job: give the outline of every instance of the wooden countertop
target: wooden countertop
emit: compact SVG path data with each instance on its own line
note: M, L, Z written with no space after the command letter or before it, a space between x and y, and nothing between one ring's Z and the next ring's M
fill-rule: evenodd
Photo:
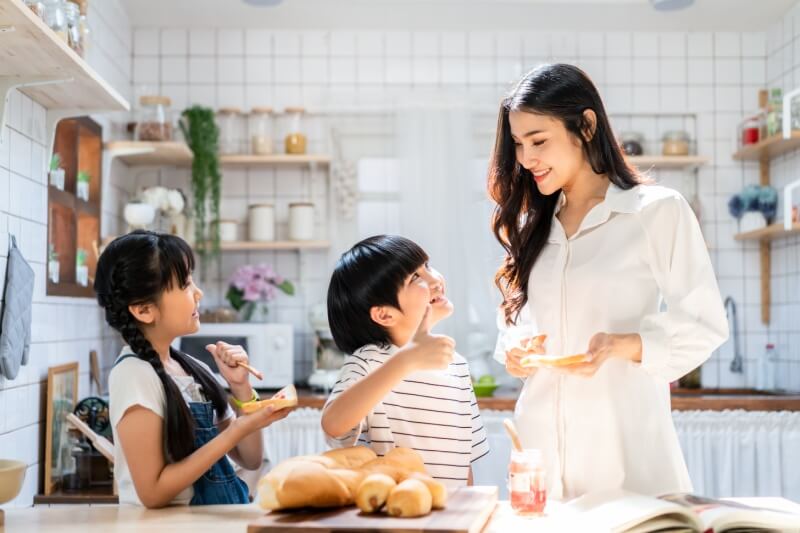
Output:
M800 393L769 393L745 389L672 389L672 410L726 410L741 409L751 411L800 411ZM519 392L518 390L501 388L496 391L493 397L477 399L481 410L504 410L513 411ZM318 392L314 392L308 389L298 389L299 401L299 406L321 409L328 397Z
M61 505L6 509L5 527L0 526L0 531L27 533L121 533L149 531L157 532L218 533L225 531L244 533L247 525L263 515L264 511L255 505L192 506L178 506L155 510L126 505ZM511 510L507 501L500 501L483 533L506 533L510 531L535 530L539 532L562 531L558 526L559 502L548 502L547 516L532 519L517 517ZM800 505L782 498L741 498L736 500L746 504L800 513Z

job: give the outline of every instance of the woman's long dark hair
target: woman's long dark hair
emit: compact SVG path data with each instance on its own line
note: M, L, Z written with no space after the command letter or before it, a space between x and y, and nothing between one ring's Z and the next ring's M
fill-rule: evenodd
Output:
M175 285L185 287L196 263L190 246L178 237L148 231L138 230L113 240L99 257L94 285L98 302L104 309L107 323L118 332L138 357L152 366L164 387L166 402L166 411L164 419L164 449L170 462L180 461L194 451L194 422L191 413L176 384L167 374L158 354L144 335L136 319L129 311L129 306L157 302L162 293ZM190 357L172 348L170 354L200 385L206 398L211 402L220 420L227 410L226 394L211 374Z
M644 181L626 162L615 138L598 91L588 76L577 67L567 64L541 65L524 76L500 105L495 144L488 177L488 188L490 196L496 203L492 218L493 233L507 253L503 263L496 273L495 282L503 296L502 306L507 324L513 323L527 301L528 283L531 270L547 241L559 194L546 196L540 193L530 172L517 161L516 151L509 124L509 112L522 111L550 116L561 121L569 132L581 141L583 153L595 174L606 174L611 182L623 189L629 189ZM590 108L596 115L595 131L583 113Z

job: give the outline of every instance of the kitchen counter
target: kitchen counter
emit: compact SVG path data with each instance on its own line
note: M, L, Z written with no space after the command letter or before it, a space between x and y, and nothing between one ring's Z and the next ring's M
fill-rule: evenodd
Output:
M800 411L800 393L776 393L757 391L750 389L672 389L672 410L713 410L717 411L739 409L751 411ZM485 398L478 398L479 409L488 410L513 411L519 391L511 388L499 388L493 397ZM319 409L323 407L327 396L308 389L298 389L299 406Z
M192 506L178 506L155 510L149 510L141 507L122 505L62 505L58 506L38 506L27 508L6 509L5 527L0 526L0 531L12 533L121 533L146 531L159 532L215 533L230 532L246 533L247 524L262 516L264 511L254 505ZM558 531L559 502L548 502L548 516L537 518L523 518L515 516L506 501L501 500L483 533L506 533L510 531L535 530L539 532ZM783 498L746 498L738 500L751 505L770 507L800 514L800 506Z

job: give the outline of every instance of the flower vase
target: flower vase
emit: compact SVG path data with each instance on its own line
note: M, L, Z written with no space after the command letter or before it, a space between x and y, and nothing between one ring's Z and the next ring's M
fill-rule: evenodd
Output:
M259 323L266 323L268 320L268 305L264 302L248 302L242 307L241 312L242 319L244 322Z

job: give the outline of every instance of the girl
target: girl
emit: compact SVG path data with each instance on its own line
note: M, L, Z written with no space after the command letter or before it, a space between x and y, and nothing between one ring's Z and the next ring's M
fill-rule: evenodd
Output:
M207 365L170 347L174 339L197 331L199 326L198 304L204 293L193 282L194 258L190 247L181 238L147 231L136 231L113 240L98 260L94 289L109 325L120 333L126 343L109 376L110 414L115 445L115 474L121 503L132 503L154 508L173 503L199 505L249 502L247 486L235 474L226 454L245 469L260 469L263 457L262 428L286 416L290 409L276 411L266 408L247 416L236 416L226 400L227 395L214 378ZM247 371L237 364L249 361L242 347L219 343L205 347L215 359L221 375L230 385L233 403L238 406L258 398L249 383Z
M500 323L517 325L503 332L501 356L510 374L526 379L516 406L515 418L524 446L543 449L550 493L557 498L577 496L592 490L619 488L649 494L692 490L671 417L669 383L702 364L728 336L728 325L706 245L698 223L686 200L675 191L647 183L625 160L615 139L599 94L587 75L573 65L544 65L528 73L501 104L494 152L489 177L489 192L497 204L493 218L493 231L507 254L495 278L503 298ZM560 370L523 368L520 357L546 351L541 343L512 342L515 332L518 338L547 333L547 353L558 355L586 354L586 361Z

